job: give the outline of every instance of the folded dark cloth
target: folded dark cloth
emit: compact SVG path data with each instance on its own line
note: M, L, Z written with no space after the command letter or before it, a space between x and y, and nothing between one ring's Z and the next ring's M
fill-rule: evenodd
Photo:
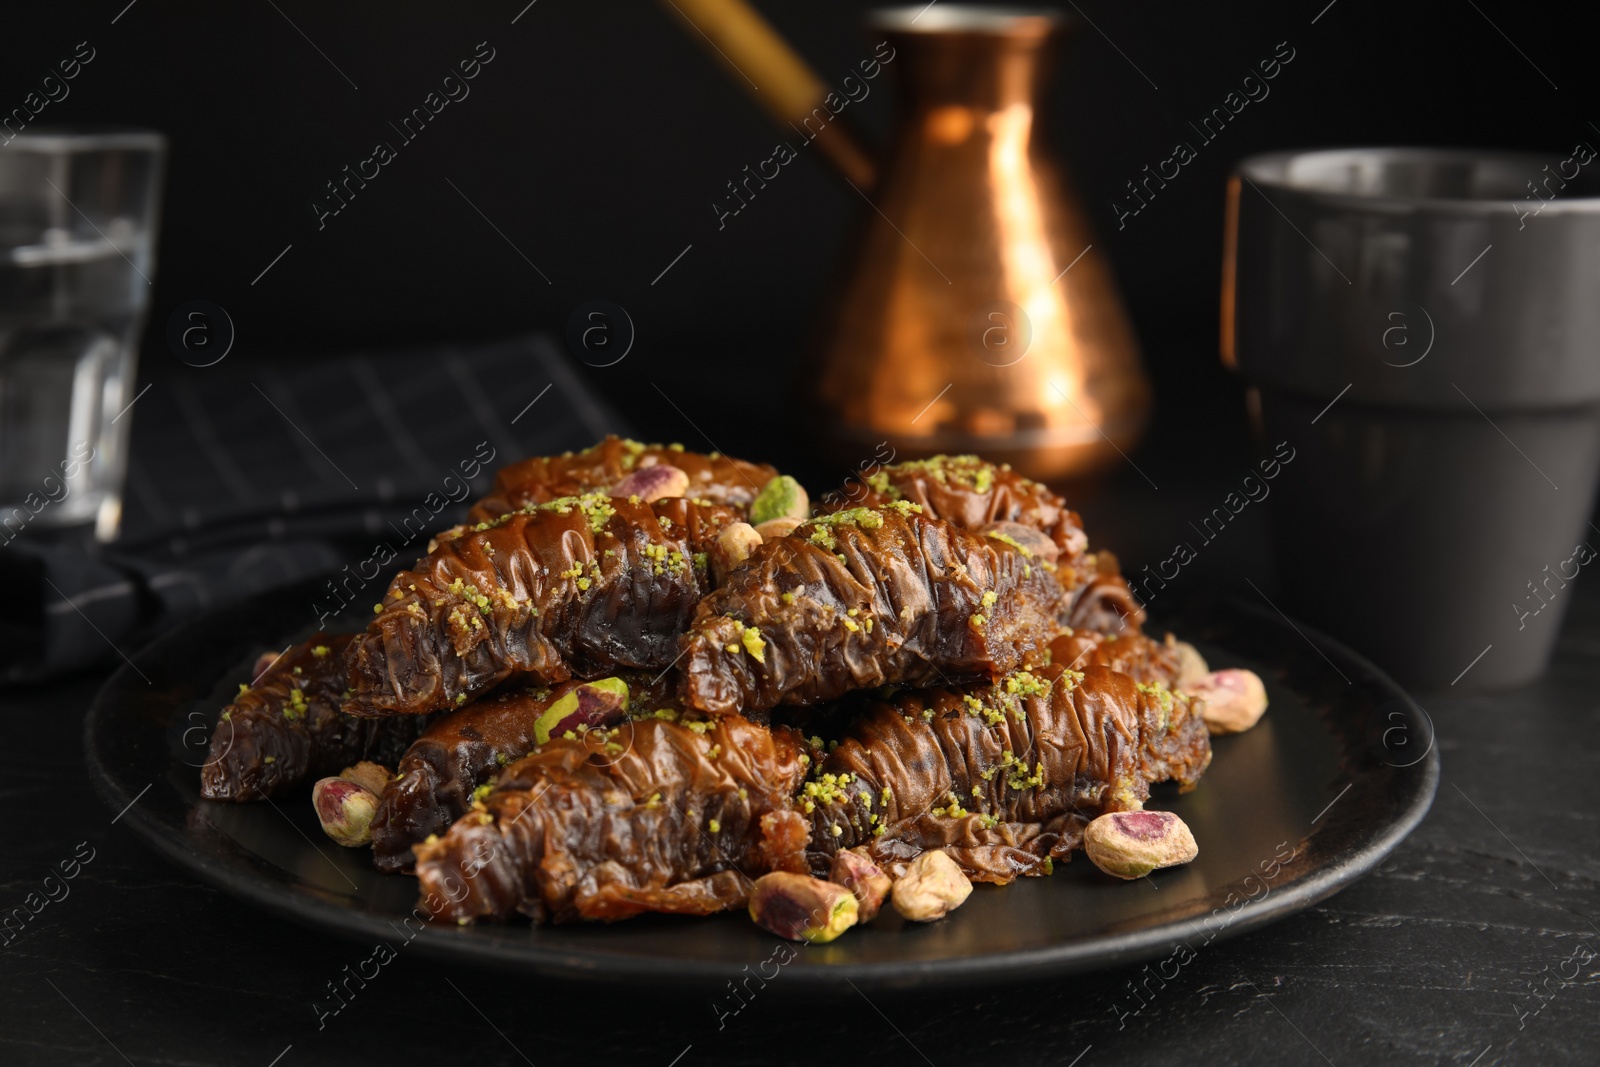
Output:
M332 544L313 541L285 541L192 555L184 561L146 560L118 553L88 554L75 547L12 546L0 553L0 586L9 591L0 621L0 644L5 682L34 681L129 656L144 640L215 605L339 568L341 556Z
M629 430L576 374L567 356L545 337L530 336L470 349L440 348L266 365L245 363L157 376L135 407L122 539L95 549L54 541L32 528L0 548L0 681L28 683L82 668L121 662L152 636L221 604L316 575L404 567L425 553L428 535L461 520L471 501L489 490L495 469L524 457L583 448L607 434ZM345 604L332 597L324 607L334 613Z

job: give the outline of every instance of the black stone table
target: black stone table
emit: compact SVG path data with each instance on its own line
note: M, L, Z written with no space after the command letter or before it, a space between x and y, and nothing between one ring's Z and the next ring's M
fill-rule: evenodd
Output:
M1553 669L1536 686L1492 696L1444 695L1421 700L1436 724L1444 772L1434 810L1411 838L1370 877L1305 913L1250 936L1206 946L1165 981L1136 966L1032 986L897 995L846 986L835 994L800 1000L775 981L731 1015L725 990L682 986L607 1000L602 989L438 964L400 953L336 1015L319 1020L312 1003L370 953L361 946L304 930L231 899L160 860L117 824L90 789L79 744L79 725L98 678L0 694L0 719L9 729L0 751L0 788L10 834L0 859L0 908L19 908L63 862L76 873L62 896L0 936L0 1064L246 1065L292 1067L305 1063L640 1064L687 1067L710 1063L958 1064L1055 1062L1090 1067L1105 1064L1595 1064L1600 1048L1600 596L1578 590Z

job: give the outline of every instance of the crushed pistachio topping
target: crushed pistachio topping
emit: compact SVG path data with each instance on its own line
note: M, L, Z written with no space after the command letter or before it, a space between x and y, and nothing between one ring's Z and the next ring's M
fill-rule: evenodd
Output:
M326 645L317 645L311 649L313 656L320 658L329 655L331 651L330 647Z
M1153 683L1137 683L1138 690L1151 698L1151 702L1161 710L1164 716L1170 715L1173 705L1173 693L1163 684L1159 682Z
M1003 684L1003 688L1006 693L1011 695L1028 696L1043 695L1049 692L1051 688L1051 682L1039 678L1027 670L1019 670L1006 677Z
M559 498L539 504L525 506L520 513L531 513L539 511L548 511L568 515L576 508L586 517L592 533L599 534L616 512L610 497L603 493L589 493L581 496ZM496 523L506 521L499 518Z
M457 578L446 587L449 591L467 600L476 606L484 616L490 613L491 600L474 585Z
M714 834L719 833L721 829L721 825L719 820L713 818L708 821L707 827L710 833Z
M849 799L849 793L845 788L853 779L849 773L838 775L827 773L814 780L806 782L801 792L803 810L807 813L814 811L816 802L832 804Z
M640 442L630 439L622 439L620 443L627 453L620 458L620 464L623 470L632 470L636 464L639 456L649 447Z
M302 690L296 686L291 686L289 690L289 703L282 710L282 714L285 719L292 721L305 718L308 710L307 704Z
M1175 704L1175 694L1162 683L1137 683L1137 689L1149 697L1150 704L1155 707L1159 714L1157 729L1163 731L1169 730L1173 723L1173 712Z
M765 657L764 653L766 645L757 627L744 626L741 633L741 643L745 651L759 663L765 664Z
M996 470L1010 470L1008 465L998 467L974 455L937 455L925 460L906 461L896 465L894 469L902 471L923 472L940 483L974 490L979 493L988 493L993 486ZM1020 479L1022 487L1029 488L1035 484L1025 479Z
M471 796L471 800L473 804L481 803L489 794L493 789L492 783L485 783L475 788Z
M451 626L460 632L467 633L475 629L482 629L483 625L481 614L464 614L462 607L458 606L451 609L447 619Z
M747 653L759 663L765 664L765 652L766 644L758 628L745 624L731 616L726 616L738 629L738 637L736 642L731 642L724 647L729 654Z
M986 725L992 727L1003 723L1005 716L1001 708L988 706L974 696L968 694L963 696L963 701L970 713L976 717L982 718Z
M658 544L654 543L645 546L643 552L646 558L651 561L651 565L655 574L660 575L665 574L669 567L676 569L685 565L685 558L680 551L673 549L668 544Z
M988 531L985 536L1009 545L1018 550L1024 557L1032 558L1032 551L1009 535L999 531ZM1028 575L1031 576L1031 567L1025 569Z
M883 515L877 509L868 507L856 507L817 517L813 522L820 527L847 525L857 526L864 529L877 529L883 525Z
M1036 763L1033 773L1030 775L1026 764L1015 756L1011 749L1003 750L1001 762L980 775L986 780L991 780L996 771L1008 771L1007 783L1012 789L1020 791L1029 788L1042 788L1044 783L1044 773L1042 761Z

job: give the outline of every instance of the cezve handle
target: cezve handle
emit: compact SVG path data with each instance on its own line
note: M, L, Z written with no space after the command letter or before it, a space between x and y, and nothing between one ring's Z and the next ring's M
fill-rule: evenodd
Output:
M813 141L850 182L863 191L875 183L876 168L871 158L837 115L832 117L822 105L829 88L763 17L742 0L663 0L697 31L696 36L712 49L739 82L747 87L758 104L779 122L801 129L803 121L818 114L826 119Z

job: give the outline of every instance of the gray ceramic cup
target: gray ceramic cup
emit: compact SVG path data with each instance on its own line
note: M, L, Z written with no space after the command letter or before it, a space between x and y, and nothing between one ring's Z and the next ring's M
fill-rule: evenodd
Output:
M1254 421L1270 446L1286 440L1299 454L1275 485L1272 505L1283 607L1338 635L1416 688L1498 688L1526 682L1545 670L1575 581L1600 548L1600 532L1589 525L1600 460L1600 163L1594 141L1553 157L1430 149L1356 149L1267 154L1241 161L1229 185L1223 292L1223 360L1249 380Z

